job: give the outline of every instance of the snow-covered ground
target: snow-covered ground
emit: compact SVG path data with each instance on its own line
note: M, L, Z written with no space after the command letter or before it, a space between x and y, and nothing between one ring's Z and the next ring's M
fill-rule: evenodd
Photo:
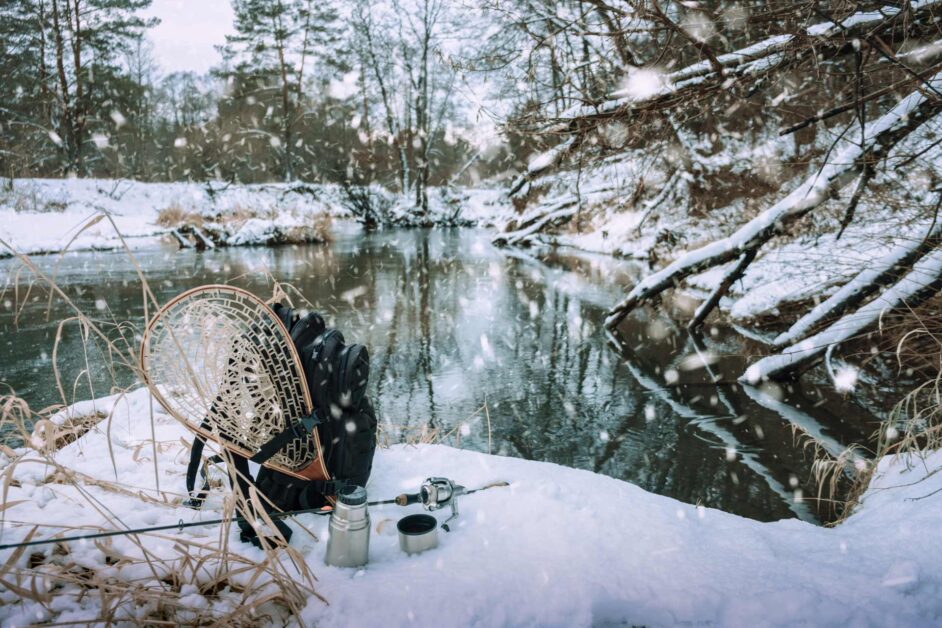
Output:
M144 183L126 180L76 179L15 179L10 190L6 180L0 188L0 237L20 253L57 252L67 245L70 250L116 248L122 246L119 231L131 247L150 246L171 230L156 223L161 212L171 210L181 215L197 215L209 221L233 221L228 245L265 244L276 231L285 232L314 223L321 214L342 219L353 219L339 186L315 184L279 184L229 185L222 183ZM434 222L459 210L462 218L477 224L489 223L510 209L501 189L480 188L462 191L447 198L458 205L449 207L438 189L430 190L430 208ZM10 254L6 247L0 246L0 258ZM105 212L115 223L104 217Z
M795 520L762 523L645 492L631 484L581 470L430 445L380 449L368 489L373 500L415 490L427 475L444 475L471 487L505 479L512 485L463 497L459 522L452 533L440 532L440 547L410 558L399 551L394 522L408 510L392 506L374 507L369 566L361 570L324 567L326 519L308 515L295 522L292 544L316 577L316 591L327 600L307 598L300 616L306 625L382 626L625 625L785 625L926 626L941 621L942 538L933 531L942 512L942 452L920 459L883 459L861 504L849 519L831 530ZM175 505L184 482L187 431L154 405L154 436L149 419L152 404L146 389L124 396L79 404L75 411L86 414L94 408L111 413L111 420L53 455L56 464L83 474L77 486L47 481L56 468L24 449L14 468L8 458L2 544L24 538L33 524L41 524L34 538L117 526L104 515L109 513L129 527L217 518L223 493L214 494L202 513ZM144 621L158 612L142 590L162 588L178 598L189 614L163 606L164 619L217 618L269 591L264 574L242 594L223 586L216 596L204 597L198 588L215 578L213 558L191 575L199 555L219 546L219 527L198 527L147 536L142 546L123 536L106 543L72 543L67 554L48 545L14 559L19 569L2 577L32 593L24 596L8 585L0 593L0 622L6 626L52 621L71 623L92 621L102 613L102 603L122 606L116 617ZM72 580L55 589L56 574L78 565L109 580L111 595ZM228 548L251 562L262 561L264 553L240 542L232 531ZM134 582L140 603L123 603L118 582ZM174 549L175 541L205 544L205 550L189 544L189 559ZM284 618L270 605L259 608L274 622ZM141 561L143 545L158 564L157 568ZM228 581L247 583L252 574L232 575ZM285 556L282 565L288 574L298 574ZM298 527L301 522L318 536L318 542ZM11 550L0 552L0 565L11 558Z

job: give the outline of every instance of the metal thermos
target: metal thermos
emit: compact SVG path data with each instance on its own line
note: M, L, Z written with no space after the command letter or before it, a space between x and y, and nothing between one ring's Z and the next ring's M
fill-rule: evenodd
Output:
M368 563L370 520L367 508L367 492L362 486L345 486L338 491L335 507L330 517L325 564L339 567L359 567Z

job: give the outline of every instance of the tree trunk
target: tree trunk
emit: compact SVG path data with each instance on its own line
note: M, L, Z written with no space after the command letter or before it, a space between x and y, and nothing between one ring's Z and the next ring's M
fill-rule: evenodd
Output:
M73 15L69 23L72 31L72 46L75 86L74 113L72 117L73 127L72 134L73 138L74 160L76 170L82 175L86 174L83 158L83 150L84 132L87 120L87 107L81 54L82 50L82 39L80 15L81 5L80 0L73 0L71 11Z
M399 163L399 184L401 193L405 193L408 188L408 165L399 127L396 122L389 95L376 52L372 35L371 24L365 15L363 32L366 39L371 68L380 90L381 98L383 103L387 127L397 154Z
M418 87L416 97L416 123L418 138L417 154L416 205L424 216L428 214L428 200L427 189L429 174L429 134L430 130L429 99L429 79L428 56L432 26L428 0L425 0L424 7L423 21L424 25Z
M279 72L281 83L282 117L282 138L281 136L283 155L282 173L284 182L290 182L294 179L292 159L292 138L291 134L292 120L292 111L290 99L290 89L285 51L286 42L282 39L276 39L275 43L278 55L279 65ZM275 20L274 29L275 34L283 32L280 22L280 16Z
M59 0L52 0L52 10L56 59L56 67L59 86L59 96L61 111L59 127L60 131L59 135L67 156L70 168L74 168L74 151L72 144L74 140L72 112L69 89L64 60L65 55L64 42L59 7Z
M37 23L39 35L39 69L38 67L40 93L43 109L43 117L44 123L49 121L51 117L51 105L49 96L48 79L48 72L46 64L46 22L47 20L45 0L39 0L37 7Z

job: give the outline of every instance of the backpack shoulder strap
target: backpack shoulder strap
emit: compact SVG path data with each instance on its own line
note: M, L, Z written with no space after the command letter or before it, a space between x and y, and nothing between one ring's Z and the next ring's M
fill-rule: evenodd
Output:
M186 489L187 493L190 497L183 503L187 506L198 510L202 505L206 497L205 485L198 494L194 495L195 483L196 477L199 472L203 450L205 445L205 438L198 434L194 438L190 452L190 457L186 473Z
M290 424L260 447L259 451L249 459L253 462L262 464L270 459L293 440L306 438L309 434L313 433L316 427L325 422L321 415L316 407L313 413L297 422Z

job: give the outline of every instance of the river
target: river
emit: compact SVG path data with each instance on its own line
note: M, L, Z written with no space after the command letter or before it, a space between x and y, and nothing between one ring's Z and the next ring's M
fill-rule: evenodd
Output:
M758 345L728 328L710 328L702 339L690 336L668 316L648 308L629 318L614 337L603 330L604 312L638 276L633 264L606 257L547 252L510 252L491 247L488 232L470 229L391 231L363 234L347 229L328 245L220 249L204 252L155 246L134 252L150 286L161 302L188 288L207 283L231 283L269 297L272 278L295 285L350 341L368 345L372 357L371 393L379 414L383 442L415 441L436 433L463 447L590 470L623 479L654 492L765 521L792 517L823 522L835 516L832 507L815 502L811 443L834 454L850 442L864 442L876 427L876 418L850 400L811 385L760 390L743 388L734 382ZM5 282L0 311L0 379L35 409L62 402L52 366L57 329L70 310L56 297L47 316L48 294L10 259L0 261L0 276ZM34 258L47 273L56 268L58 286L84 310L102 321L131 321L123 335L133 343L144 321L142 287L133 264L124 252L69 252L58 265L55 256ZM93 346L87 347L75 322L64 325L56 359L67 401L102 395L133 382Z

